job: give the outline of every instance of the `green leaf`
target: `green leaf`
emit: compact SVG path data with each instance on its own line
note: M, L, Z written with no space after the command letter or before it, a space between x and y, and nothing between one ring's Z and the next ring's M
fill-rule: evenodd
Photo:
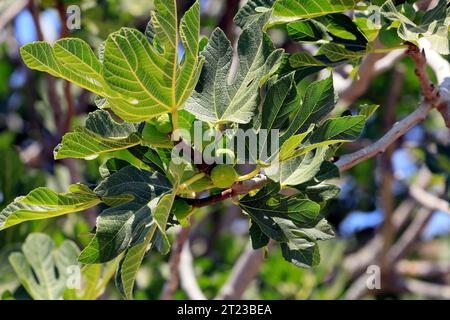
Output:
M274 5L273 12L274 17L283 21L289 21L307 18L313 18L330 14L342 12L356 8L359 1L355 0L277 0Z
M144 239L143 242L128 249L121 261L119 265L118 270L116 274L116 284L119 290L123 296L127 299L132 299L132 296L135 279L140 266L148 249L150 241L151 241L155 233L157 227L156 224L153 224Z
M349 60L358 59L363 57L368 54L371 50L371 46L369 44L365 49L356 51L350 50L343 46L335 43L328 43L321 46L318 52L319 55L323 55L333 62L344 60Z
M28 67L36 70L46 72L56 77L60 77L69 81L96 94L104 97L110 95L108 89L105 84L102 74L102 65L93 52L87 43L80 39L68 38L56 41L53 47L49 44L45 42L34 42L21 47L20 52L23 60Z
M307 267L315 265L319 262L320 258L317 245L315 241L329 239L335 235L325 219L321 219L319 212L321 207L318 204L304 198L300 195L288 196L290 197L279 195L279 186L275 184L267 184L253 196L247 195L240 200L239 205L251 218L250 236L252 240L252 244L255 249L264 246L268 243L268 239L271 238L281 243L283 257L288 261L300 267Z
M119 124L113 120L107 111L99 110L89 114L84 127L77 127L74 132L65 134L61 143L55 149L55 159L72 158L78 158L91 159L101 154L107 153L128 148L141 143L141 139L137 131L138 129L136 125L128 123Z
M321 219L317 224L317 225L312 228L301 228L297 230L296 229L297 234L301 234L306 238L310 239L312 241L324 240L328 240L334 238L335 234L332 227L328 223L326 219Z
M157 205L152 211L152 221L150 227L146 228L145 236L140 236L144 239L128 249L120 263L116 278L116 283L122 295L127 299L132 299L132 293L136 276L145 254L149 248L150 241L164 254L167 254L170 248L170 244L165 231L174 200L184 172L185 164L183 163L177 164L171 163L169 167L169 174L172 184L172 190L164 194L160 197Z
M425 37L431 44L432 48L441 54L446 55L450 54L448 30L449 24L449 20L447 16L447 12L448 0L440 0L436 6L431 10L426 12L423 17L421 22L417 24L408 17L398 11L392 0L388 0L380 7L381 14L387 19L393 22L393 26L398 26L397 32L400 38L406 41L417 43L421 37Z
M251 222L250 225L249 234L250 236L253 249L256 250L261 248L267 245L269 241L269 237L263 233L261 229L258 225L257 223Z
M251 155L254 161L259 160L266 162L270 162L273 155L274 155L280 150L270 150L274 145L272 139L272 130L279 130L288 119L291 112L297 108L297 103L298 103L294 77L294 72L287 75L270 83L266 94L262 108L260 124L258 130L258 139L260 146L260 154L256 155ZM262 157L262 152L267 153ZM280 137L276 136L277 140Z
M105 44L104 71L104 78L111 88L133 102L135 110L122 110L133 114L129 117L141 115L140 120L146 120L165 112L173 112L182 106L194 88L201 70L202 60L198 60L199 46L199 5L198 1L188 10L180 22L180 37L178 31L176 0L155 0L156 11L152 12L151 22L154 30L153 46L142 33L135 29L123 28L109 36ZM180 65L178 63L178 43L179 37L185 49L185 54Z
M301 134L297 134L292 136L284 142L281 148L280 149L279 157L279 161L282 162L289 159L293 157L299 145L303 142L306 137L306 136L310 134L314 128L314 125L311 125L309 129L305 132Z
M268 10L272 7L275 0L248 0L238 11L234 19L235 24L242 28L251 23L259 18L262 13Z
M315 57L313 57L310 53L305 51L301 51L294 54L289 58L289 62L290 64L293 68L310 67L322 67L327 66L327 64L319 60Z
M332 184L324 183L319 184L305 187L306 188L295 186L295 188L299 188L302 192L309 199L318 203L325 204L329 200L335 197L339 194L340 190L338 186Z
M258 102L259 88L277 69L281 62L282 49L275 50L268 36L262 31L262 27L269 17L268 12L250 24L244 29L239 39L237 48L239 61L237 73L230 85L228 81L233 57L231 44L222 30L216 29L213 33L208 44L202 53L205 57L205 64L195 91L187 104L186 109L203 121L218 123L234 122L239 123L248 123L252 118Z
M319 265L320 259L320 254L318 244L307 242L306 239L304 245L298 245L291 243L281 243L282 254L285 260L292 263L296 266L302 268L307 268Z
M328 119L314 131L309 141L312 143L322 143L330 140L345 141L349 141L357 139L363 130L366 119L367 116L359 115L357 116L346 116L333 119Z
M150 223L156 219L153 215L160 198L164 194L172 190L172 186L166 177L157 172L153 173L143 170L138 169L132 166L128 166L111 175L100 183L94 191L105 201L119 197L128 197L132 196L133 200L107 209L102 212L97 219L96 234L89 244L80 254L79 261L88 264L105 262L111 260L127 249L132 243L132 241L138 239L140 235Z
M57 300L62 299L64 291L66 287L67 280L70 275L67 268L73 266L78 266L77 259L79 251L76 245L71 241L66 240L56 249L53 241L48 235L37 233L32 233L27 238L22 246L22 252L17 252L13 253L9 256L9 260L21 283L33 299L38 300Z
M158 151L142 146L136 146L129 149L128 150L133 156L140 160L154 170L159 172L164 175L166 170L166 165L161 154L158 153Z
M317 123L325 117L335 106L335 96L332 77L331 76L326 79L314 82L307 87L301 106L293 113L291 122L287 130L282 135L280 139L280 144L282 144L290 137L298 132L303 132L307 130L312 123Z
M312 151L305 154L283 162L281 163L273 163L271 168L266 169L266 174L273 180L280 183L283 186L294 186L308 181L315 177L325 159L327 147L320 147Z
M200 25L198 1L191 7L180 21L179 33L175 0L155 0L156 11L152 12L151 22L153 33L153 40L151 44L144 34L135 29L125 28L111 34L106 41L102 53L103 66L84 40L67 38L57 41L53 47L44 42L35 42L21 47L21 54L28 67L65 79L104 98L102 107L109 107L124 120L132 122L146 121L163 113L177 111L191 94L198 80L203 61L199 56L199 33ZM181 64L178 63L178 45L180 39L185 51Z
M300 21L295 21L287 24L287 28L288 34L294 41L301 42L306 42L306 43L310 42L315 43L321 41L329 40L332 38L328 35L327 30L324 25L314 20L302 20Z
M82 211L100 203L101 199L86 186L80 184L70 185L68 193L58 193L43 187L35 189L25 196L16 198L14 202L8 205L0 214L0 231L25 221L42 219L46 219L71 213Z
M367 121L378 109L381 106L373 104L372 105L366 104L360 106L360 110L359 114L365 117Z
M298 227L314 227L320 219L320 206L316 203L298 196L284 196L279 193L280 187L275 184L270 184L263 187L255 196L245 195L239 202L239 206L245 211L267 236L277 241L286 241L286 234L280 229L278 219L282 221L286 220L291 221Z
M110 280L115 273L117 265L117 259L105 264L98 264L86 265L82 267L81 272L82 279L81 288L67 288L64 292L64 300L95 300L101 296L104 292Z
M154 124L150 123L146 123L144 128L143 129L142 133L143 141L143 145L150 146L156 148L171 148L173 147L173 143L168 134L162 133L158 130Z

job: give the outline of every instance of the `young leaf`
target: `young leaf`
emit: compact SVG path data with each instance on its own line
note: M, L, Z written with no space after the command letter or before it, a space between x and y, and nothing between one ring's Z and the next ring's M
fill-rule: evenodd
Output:
M124 123L120 124L114 121L107 111L99 110L88 115L85 126L76 128L74 132L65 134L61 143L55 149L55 159L72 158L79 158L90 159L101 154L129 148L141 143L141 138L137 132L138 128L135 124Z
M232 60L232 46L222 30L216 29L213 33L208 44L202 53L205 57L205 64L195 91L187 104L186 109L196 116L201 120L215 123L215 124L228 122L247 123L251 120L258 101L259 89L276 70L281 63L282 49L274 50L269 38L261 29L270 15L266 12L245 28L239 39L237 48L239 60L238 71L231 84L228 82Z
M57 193L47 188L38 188L32 191L26 196L16 198L14 202L8 205L4 210L0 212L0 231L25 221L42 219L46 219L70 213L79 212L94 206L100 203L101 199L87 187L79 184L69 186L69 193Z
M21 283L33 299L38 300L58 300L62 299L68 276L67 267L77 265L78 247L71 241L66 240L56 249L53 241L48 235L37 233L32 233L27 238L22 246L22 252L17 252L13 253L9 256L9 260Z

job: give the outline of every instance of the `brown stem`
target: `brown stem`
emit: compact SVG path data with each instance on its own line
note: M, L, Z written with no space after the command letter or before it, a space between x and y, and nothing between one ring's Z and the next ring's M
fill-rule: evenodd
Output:
M436 87L431 81L428 76L426 68L427 68L427 62L425 52L424 50L420 50L417 46L413 44L409 44L408 50L406 52L407 55L411 57L415 64L415 73L419 80L421 88L421 92L426 101L433 105L438 105L439 97L439 93Z
M183 199L192 206L197 208L207 206L227 199L237 195L246 194L253 190L259 189L269 182L269 180L266 176L262 175L256 175L256 176L248 180L234 183L231 188L227 189L216 195L213 195L205 198L195 199Z

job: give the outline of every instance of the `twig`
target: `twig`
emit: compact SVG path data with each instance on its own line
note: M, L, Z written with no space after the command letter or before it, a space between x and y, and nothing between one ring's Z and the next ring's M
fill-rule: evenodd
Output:
M411 57L414 62L415 66L415 71L416 75L419 80L421 88L421 93L427 102L433 105L437 105L439 98L439 94L437 89L431 81L428 76L426 68L427 66L427 61L424 50L420 50L416 45L410 44L406 54Z
M344 259L344 269L353 277L359 275L375 260L379 258L383 243L381 234L378 234L373 238L364 246L356 252L349 255ZM393 214L393 224L395 228L395 232L403 227L409 218L411 211L415 208L415 203L411 200L405 200L397 207Z
M431 298L442 299L446 300L450 299L450 286L444 285L439 285L426 282L414 279L406 279L398 286L406 292L412 293L416 295L420 295L425 296Z
M410 196L420 204L425 207L431 210L436 211L443 211L450 215L450 207L449 202L438 197L428 192L422 188L421 188L414 185L409 188L409 192Z
M442 261L416 261L402 260L397 263L396 268L396 272L405 276L424 278L434 278L446 276L450 274L450 263Z
M443 117L447 127L450 128L450 116L449 87L442 90L443 95L444 95L442 100L440 90L436 88L429 78L426 70L427 62L425 50L421 50L415 45L411 44L408 49L407 53L413 60L415 64L415 72L419 80L422 94L427 102L429 103L439 111ZM448 62L442 64L448 66ZM450 74L447 74L446 77L450 77ZM436 66L434 67L437 69L440 67ZM440 75L441 81L443 77ZM446 79L443 79L445 84Z
M179 269L183 247L187 240L188 240L191 227L185 227L180 230L176 237L171 253L169 261L170 274L168 279L164 286L161 297L161 300L172 300L175 293L178 287L180 278Z
M28 0L15 0L9 5L7 9L6 8L0 16L0 30L3 30L9 22L13 20L28 4Z
M346 300L358 300L362 298L367 294L369 290L367 286L367 276L366 274L362 274L361 276L356 279L348 289L347 289L343 299Z
M269 179L264 175L259 174L252 178L248 180L234 183L232 187L223 191L219 194L210 196L211 197L196 199L182 199L194 207L202 207L210 205L224 200L241 194L246 194L252 190L259 189L269 182Z
M423 121L432 108L436 107L443 117L447 127L450 127L450 80L448 72L450 69L449 63L444 59L435 58L431 63L433 68L438 75L438 78L441 82L439 90L431 83L426 72L426 59L424 51L420 51L416 46L411 45L407 53L414 61L416 65L416 74L418 75L421 86L421 90L425 99L414 112L394 125L392 129L376 142L356 152L342 156L335 164L336 164L342 172L378 154L386 151L387 147L397 140L413 127Z
M415 218L410 225L392 248L389 253L391 264L395 264L397 262L407 254L408 254L413 247L416 241L419 237L429 221L432 215L433 211L427 208L421 208L417 213Z
M431 217L432 211L422 207L418 212L416 217L401 237L389 252L389 263L394 269L395 264L410 251L413 246ZM366 284L367 278L367 274L363 274L349 287L344 298L352 300L359 299L366 295L369 291ZM391 273L391 276L383 280L383 290L397 289L399 280L397 277L393 278ZM382 279L387 275L383 272Z
M358 74L359 78L355 80L350 80L348 84L344 84L341 89L339 95L340 100L337 104L346 107L352 104L367 91L373 78L382 73L388 70L394 66L396 62L404 56L405 50L396 50L386 54L382 54L376 53L367 55L362 62L359 68Z
M189 240L184 243L180 257L179 269L180 279L180 283L182 288L186 293L190 300L205 300L207 299L201 290L197 282L194 269L192 253L191 253Z
M349 169L362 162L386 151L389 146L396 141L412 128L416 125L425 120L426 116L433 107L429 103L423 102L419 106L415 111L394 125L382 138L370 145L360 150L353 153L342 156L340 158L335 164L341 172Z
M248 243L244 251L234 265L228 280L221 289L216 299L223 300L235 300L240 298L248 286L255 278L263 261L263 253L262 249L256 250L253 249L250 243Z

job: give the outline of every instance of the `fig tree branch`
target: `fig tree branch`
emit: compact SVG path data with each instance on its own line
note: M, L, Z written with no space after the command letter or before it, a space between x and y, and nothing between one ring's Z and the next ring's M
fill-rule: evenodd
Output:
M426 69L427 63L425 51L420 49L412 44L406 53L412 58L415 63L415 71L421 86L421 90L424 100L414 112L398 122L382 137L377 141L366 147L353 153L342 156L335 164L341 171L345 171L356 165L381 153L385 152L387 148L401 137L413 127L425 120L429 112L434 108L440 112L444 119L446 126L450 128L450 81L449 64L444 58L440 58L433 59L431 65L441 83L439 91L430 80L427 74Z
M235 196L249 193L250 191L262 188L269 180L265 175L259 174L248 180L235 182L232 187L221 192L221 193L204 198L196 199L183 199L189 204L197 208L207 206L227 199Z

